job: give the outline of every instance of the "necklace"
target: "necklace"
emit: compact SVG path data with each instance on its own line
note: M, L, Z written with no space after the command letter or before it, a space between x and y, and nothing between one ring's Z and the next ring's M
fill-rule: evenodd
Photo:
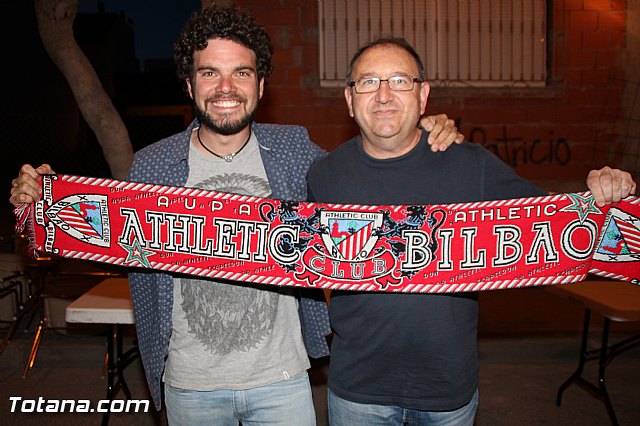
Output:
M198 127L197 132L197 138L200 144L206 151L215 156L226 161L227 162L231 162L235 156L241 152L245 147L248 143L251 137L251 133L250 131L249 136L242 146L236 152L225 155L220 155L214 152L207 147L202 141L200 135L200 127Z

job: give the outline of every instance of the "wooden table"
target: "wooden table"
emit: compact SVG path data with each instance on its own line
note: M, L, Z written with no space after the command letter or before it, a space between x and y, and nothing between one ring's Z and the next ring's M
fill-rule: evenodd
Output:
M121 387L128 400L132 398L123 373L124 368L139 354L136 346L123 353L122 330L122 325L134 324L133 308L130 296L128 278L107 278L68 305L66 309L66 321L70 323L86 323L111 324L112 328L107 340L107 386L106 399L111 400ZM103 425L108 424L109 414L108 410L103 416ZM117 374L118 381L114 382Z
M571 384L577 384L605 403L608 414L612 424L617 425L618 423L614 408L608 393L605 380L605 368L615 356L640 342L640 335L636 335L611 345L608 341L611 321L625 322L640 321L640 286L618 281L586 281L582 283L550 286L548 290L562 297L581 303L585 309L580 355L578 366L575 372L559 387L556 404L560 407L563 393ZM600 349L588 350L588 343L590 316L592 310L604 316L604 322ZM596 386L582 377L585 363L595 359L599 360L598 383Z
M128 278L107 278L68 305L66 309L66 321L72 323L128 324L134 324L133 306L130 296Z

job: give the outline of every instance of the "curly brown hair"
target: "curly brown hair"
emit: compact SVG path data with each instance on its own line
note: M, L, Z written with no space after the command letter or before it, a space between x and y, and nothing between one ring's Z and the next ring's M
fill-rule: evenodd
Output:
M204 8L199 12L193 14L191 18L183 27L179 37L174 46L174 58L177 68L177 76L184 81L193 77L193 58L195 52L205 49L209 40L217 38L231 40L239 43L254 51L256 58L258 79L265 77L265 82L274 69L271 60L273 48L268 34L264 28L256 23L253 17L241 11L236 7L218 7L213 4L209 7Z

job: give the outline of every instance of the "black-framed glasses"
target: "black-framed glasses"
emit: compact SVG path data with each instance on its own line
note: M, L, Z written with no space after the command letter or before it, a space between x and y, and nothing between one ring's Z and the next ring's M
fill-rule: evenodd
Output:
M362 94L365 93L370 93L378 91L382 82L387 82L390 90L395 91L412 91L416 82L422 82L420 79L408 76L398 75L400 76L392 76L387 79L382 79L375 77L370 77L362 78L349 82L347 86L355 88L356 93Z

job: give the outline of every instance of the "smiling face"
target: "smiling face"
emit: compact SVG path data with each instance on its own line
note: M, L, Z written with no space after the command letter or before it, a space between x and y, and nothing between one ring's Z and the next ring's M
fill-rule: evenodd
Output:
M379 90L369 93L356 93L354 88L350 87L345 88L345 95L350 115L354 117L361 130L363 148L370 155L376 158L390 158L400 156L411 150L419 142L420 132L417 126L420 116L424 113L429 92L429 83L415 83L411 91L391 91L387 82L381 82ZM385 80L392 76L405 76L419 78L419 71L415 59L402 47L392 44L384 44L374 46L364 51L354 64L351 76L352 81L373 76Z
M194 102L196 115L202 124L217 133L224 135L232 135L238 133L249 126L255 114L259 100L263 95L264 79L257 80L256 61L254 52L241 44L230 40L222 39L209 40L206 48L195 52L193 66L194 74L187 84L188 91Z

